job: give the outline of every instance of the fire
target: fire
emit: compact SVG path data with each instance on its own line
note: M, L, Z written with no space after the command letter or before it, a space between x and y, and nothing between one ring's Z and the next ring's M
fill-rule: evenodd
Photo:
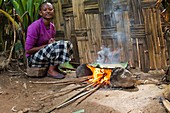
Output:
M87 65L88 68L91 69L92 73L93 72L92 78L88 80L90 81L90 82L98 84L105 83L106 84L110 84L110 78L112 71L111 69L98 68Z

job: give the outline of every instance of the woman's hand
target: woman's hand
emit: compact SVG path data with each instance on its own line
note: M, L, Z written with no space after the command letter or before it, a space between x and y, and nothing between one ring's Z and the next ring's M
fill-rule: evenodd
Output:
M52 38L48 41L48 44L55 42L55 40L56 39Z

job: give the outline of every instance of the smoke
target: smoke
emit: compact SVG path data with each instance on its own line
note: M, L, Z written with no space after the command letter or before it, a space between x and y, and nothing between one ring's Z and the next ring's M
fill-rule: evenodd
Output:
M112 49L108 47L108 48L104 46L102 46L101 49L97 54L98 54L98 58L97 58L96 62L102 64L109 64L120 63L120 53L121 49L117 49L113 50Z

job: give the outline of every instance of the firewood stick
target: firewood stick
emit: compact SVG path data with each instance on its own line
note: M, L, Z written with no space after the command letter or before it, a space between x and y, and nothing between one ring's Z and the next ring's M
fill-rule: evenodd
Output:
M41 98L40 100L42 100L40 101L44 100L53 96L53 97L57 97L62 96L71 92L80 88L85 87L85 85L80 85L82 86L75 87L71 89L63 90L65 91L60 91L56 93L51 94Z
M100 88L103 84L104 83L100 84L97 86L88 94L75 105L77 106L78 105L88 97Z
M94 83L92 83L90 84L84 88L74 95L69 98L68 98L61 103L63 103L75 97L80 94L86 90L88 90L86 89L96 84Z
M71 81L67 83L63 83L55 84L55 86L59 86L66 85L74 84L81 83L85 83L82 81L74 82L76 81L72 82Z
M74 90L78 90L76 89L82 88L86 86L87 86L87 84L83 85L85 84L78 86L68 89L57 91L60 93L61 92L65 92L69 90L73 91Z
M68 85L78 83L76 82L67 82L69 83L65 83L55 84L55 86L57 86Z
M166 98L165 100L163 97L162 102L164 106L168 112L169 113L170 113L170 103Z
M61 103L60 105L63 105L63 103L66 103L70 101L70 100L74 101L72 100L78 96L80 99L79 94L80 94L86 90L88 88L94 85L96 83L92 83L90 84L77 93L69 98L68 98ZM54 106L45 112L48 113L54 110L59 106L57 105Z
M41 82L35 84L54 84L56 86L68 85L73 84L80 83L78 82L70 82L72 81L65 83L66 82L61 83L57 83L47 82L43 82L39 83Z
M74 88L74 89L63 92L62 93L58 95L54 95L54 97L57 97L62 96L71 92L77 89L84 87L85 86L81 86L81 87Z
M66 105L74 101L87 94L93 91L93 89L89 90L85 92L84 92L77 96L69 100L62 104L57 106L57 110L58 109L65 106Z
M75 82L73 83L78 82L82 82L87 80L85 78L84 80L80 80L68 81L49 81L51 82L47 81L40 81L32 82L30 83L39 84L54 84L67 83L72 82L70 83Z
M75 101L81 97L91 92L92 90L93 92L93 89L82 93L79 95L75 97L70 99L71 100L66 101L59 105L56 105L47 110L45 113L49 113L54 110L57 109L58 109L67 105Z
M55 81L35 81L37 82L30 81L30 83L39 84L57 84L62 83L75 82L81 82L86 81L90 78L88 77L83 77L79 78L76 78L69 80Z
M60 94L55 93L53 94L48 95L40 99L42 101L48 98L54 97L58 97L69 93L73 91L69 90L68 91L60 93Z

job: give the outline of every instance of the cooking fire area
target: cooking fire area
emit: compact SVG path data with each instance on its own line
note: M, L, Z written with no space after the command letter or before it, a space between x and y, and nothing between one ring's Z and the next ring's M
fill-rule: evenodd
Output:
M76 106L83 102L85 100L97 91L110 90L122 90L130 92L136 92L139 90L138 86L142 84L154 84L158 86L162 84L160 80L158 79L150 78L146 73L143 77L143 73L131 70L128 66L128 62L123 64L117 64L119 65L113 64L105 64L101 65L97 64L83 64L79 65L76 69L70 69L74 77L71 75L67 78L63 80L55 81L42 82L38 81L32 83L39 84L54 84L58 86L64 86L64 87L72 84L76 84L74 86L68 89L62 90L54 94L43 97L40 99L43 100L53 97L57 97L67 95L74 91L76 91L77 92L71 95L60 103L58 103L50 108L46 110L46 113L50 113L56 109L60 109L69 105L74 102L76 102Z

